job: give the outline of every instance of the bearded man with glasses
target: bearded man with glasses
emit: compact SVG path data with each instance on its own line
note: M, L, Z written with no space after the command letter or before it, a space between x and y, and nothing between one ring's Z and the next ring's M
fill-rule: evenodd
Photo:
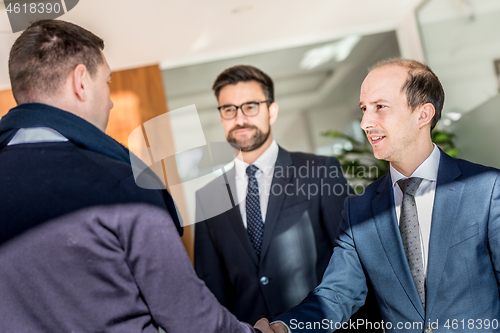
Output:
M232 208L218 215L208 213L228 196L220 195L220 181L215 180L197 192L197 213L195 231L195 269L218 300L241 320L252 323L263 317L271 320L296 305L319 284L332 254L344 200L352 192L343 175L339 162L333 157L323 157L310 154L289 152L278 146L273 138L271 126L277 121L279 106L274 100L273 80L256 67L239 65L225 70L216 79L213 89L219 104L220 119L228 142L235 144L241 149L240 158L236 159L234 167L223 176L227 182L224 186L237 193L232 193L235 203ZM376 307L368 309L375 319L379 312ZM368 317L366 308L357 313L363 318Z

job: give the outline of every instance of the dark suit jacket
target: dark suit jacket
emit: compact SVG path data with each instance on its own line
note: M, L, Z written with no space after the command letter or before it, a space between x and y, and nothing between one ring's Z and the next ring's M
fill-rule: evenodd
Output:
M233 332L246 333L255 332L249 325L238 322L236 318L219 304L213 295L196 275L170 216L164 209L142 204L130 204L86 208L37 225L24 231L0 246L0 333L36 332L48 333L91 332L122 333L158 333L158 326L170 333L180 332L205 333Z
M124 147L85 120L69 112L48 105L35 103L18 105L0 120L0 219L0 243L14 237L22 231L45 221L85 207L121 203L148 203L168 210L182 233L172 199L166 190L147 190L136 185L130 162L129 151ZM54 129L67 138L68 142L52 142L26 143L8 146L8 143L20 128L31 128L40 126ZM154 184L151 170L145 170L138 179Z
M320 282L331 255L340 220L343 201L351 190L347 184L338 161L332 157L323 157L301 153L290 153L280 148L275 168L265 222L262 251L259 259L255 253L243 224L236 198L236 191L234 185L235 173L234 169L197 192L197 221L206 220L195 225L195 268L198 274L221 302L241 320L253 323L263 316L272 319L300 302ZM221 209L228 209L224 213L217 215Z
M0 204L0 243L4 242L27 229L43 222L85 207L100 205L123 203L147 203L166 209L164 198L160 190L148 190L138 187L135 182L130 165L98 153L83 149L70 141L51 143L30 143L8 146L0 150Z
M380 308L388 332L422 332L430 322L434 332L499 332L499 325L490 325L500 320L499 282L500 278L500 174L499 170L452 158L441 152L432 217L432 223L429 247L425 310L422 305L406 259L396 218L392 185L389 173L368 187L363 195L351 197L346 201L338 242L322 282L301 304L283 315L280 319L288 323L293 332L301 332L293 321L320 321L325 318L338 322L347 320L355 309L363 303L367 281L372 283ZM411 325L405 329L398 327L398 323ZM321 333L328 330L307 330ZM473 320L472 328L467 325ZM490 324L485 327L486 319Z

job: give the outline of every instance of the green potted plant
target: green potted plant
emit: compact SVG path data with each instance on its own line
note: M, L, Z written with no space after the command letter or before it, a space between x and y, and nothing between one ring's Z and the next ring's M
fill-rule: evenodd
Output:
M322 136L342 140L346 143L336 156L342 166L344 175L351 186L355 189L356 193L361 193L366 186L388 172L389 172L389 163L383 160L379 160L374 157L372 148L365 135L361 141L350 135L334 130L331 130L321 133ZM433 142L449 155L456 158L459 154L459 150L455 146L453 140L455 134L443 131L439 131L435 129L432 133Z

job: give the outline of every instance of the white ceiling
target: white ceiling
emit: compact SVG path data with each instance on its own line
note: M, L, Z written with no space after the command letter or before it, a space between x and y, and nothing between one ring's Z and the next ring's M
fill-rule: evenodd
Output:
M183 0L81 0L75 8L60 18L85 27L104 39L106 44L105 54L113 70L126 69L160 62L163 69L236 57L329 41L352 34L366 35L395 29L407 15L415 9L424 0L320 0L300 1L278 0ZM0 89L10 88L7 66L9 49L20 33L12 34L4 4L0 1Z
M274 51L169 69L162 71L170 110L192 104L196 104L198 112L213 112L218 106L211 88L216 77L225 69L238 64L248 64L258 67L271 76L275 84L275 97L284 112L291 111L316 109L331 103L342 103L351 102L357 110L359 86L366 75L368 67L380 60L389 57L400 56L394 31L362 36L359 41L345 59L338 61L331 59L311 69L300 67L301 61L307 53L332 44L332 41L328 42ZM344 86L349 86L349 91L345 91ZM354 96L354 103L349 97Z

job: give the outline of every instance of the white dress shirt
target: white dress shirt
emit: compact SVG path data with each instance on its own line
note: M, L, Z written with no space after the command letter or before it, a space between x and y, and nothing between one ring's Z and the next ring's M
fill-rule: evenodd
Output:
M424 261L424 271L425 277L427 272L428 252L433 208L436 186L437 177L440 158L440 151L434 143L434 148L431 154L414 172L410 177L415 177L424 178L416 193L415 198L421 238L422 257ZM397 183L398 180L407 178L390 165L390 172L393 188L395 202L395 206L398 223L400 218L403 195L402 191Z
M33 128L23 128L19 129L7 145L8 146L26 143L51 142L63 142L69 140L58 132L50 128L46 127L35 127Z
M259 186L260 205L262 214L263 221L265 222L265 219L268 205L271 186L274 173L274 169L279 150L277 143L273 140L271 144L253 164L259 168L255 175ZM246 173L246 169L249 165L249 164L237 158L235 161L235 175L237 195L240 211L245 228L247 227L246 206L246 196L248 184L248 176Z

